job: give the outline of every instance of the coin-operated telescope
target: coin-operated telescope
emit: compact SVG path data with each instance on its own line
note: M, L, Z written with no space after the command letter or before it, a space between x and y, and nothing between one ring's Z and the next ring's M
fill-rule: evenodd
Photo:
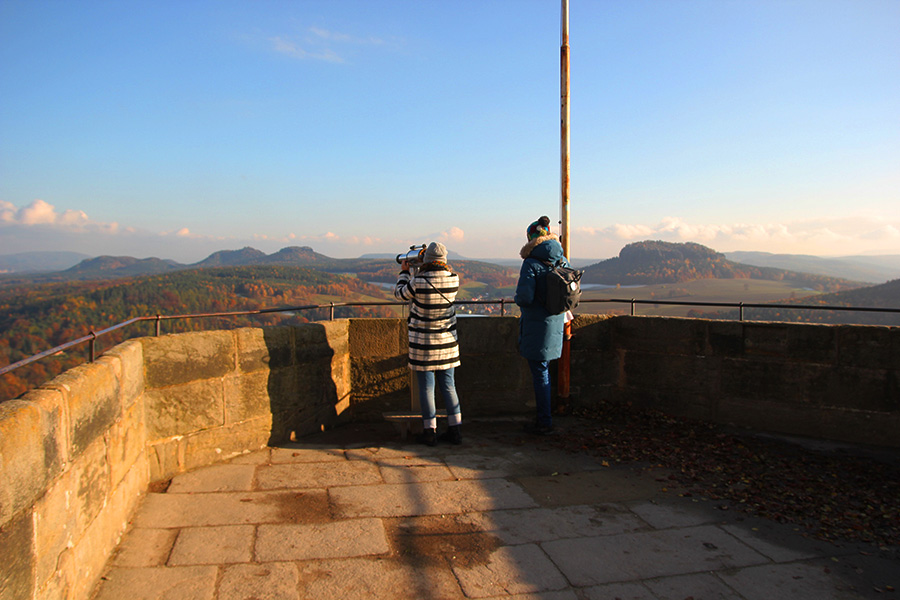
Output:
M425 243L421 245L412 245L408 252L396 255L396 262L401 265L403 261L407 261L410 267L417 268L421 266L424 262L424 258L426 247Z

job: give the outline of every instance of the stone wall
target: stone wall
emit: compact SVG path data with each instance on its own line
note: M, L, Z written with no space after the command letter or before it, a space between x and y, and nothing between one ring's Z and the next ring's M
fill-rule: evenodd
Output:
M17 400L0 403L0 600L86 600L149 483L167 479L176 473L294 438L333 424L350 404L350 358L347 320L287 328L245 329L182 334L133 340L111 349L95 362L72 369Z
M287 441L334 423L350 403L349 321L341 320L282 328L250 328L143 338L147 441L151 481L166 479L177 473L271 444Z
M108 351L94 363L74 368L17 400L0 404L0 600L79 600L86 599L148 485L193 468L311 433L345 419L380 419L383 411L410 409L405 322L399 319L354 319L279 328L254 328L173 335L129 341ZM571 395L573 403L628 402L681 415L784 433L900 447L900 328L808 325L661 318L578 315L571 344ZM519 323L515 317L460 318L459 333L463 357L456 377L464 415L529 414L534 403L527 365L515 350Z
M76 367L18 400L0 404L0 600L86 598L124 530L149 480L148 454L146 450L142 345L132 340L114 348L92 364Z
M581 315L575 320L572 344L572 396L581 404L607 400L657 408L672 414L774 432L841 441L898 447L900 440L896 433L900 427L900 327L810 325L767 322L745 322L653 317L614 317Z
M518 319L514 317L462 317L457 321L462 359L455 375L463 417L518 413L533 410L534 402L527 362L517 353ZM350 319L350 342L352 370L352 414L355 419L380 419L383 412L417 410L418 403L411 407L410 388L410 371L407 365L407 332L405 320L397 319ZM443 408L442 401L437 398L438 408Z

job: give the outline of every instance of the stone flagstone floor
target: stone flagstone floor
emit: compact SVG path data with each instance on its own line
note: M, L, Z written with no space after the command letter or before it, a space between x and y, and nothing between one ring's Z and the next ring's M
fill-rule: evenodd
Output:
M175 477L167 487L147 494L95 592L94 600L275 600L328 599L443 600L485 598L568 600L677 600L709 598L739 600L891 598L900 581L900 564L857 546L839 546L803 538L789 527L724 513L667 488L666 472L635 467L606 467L600 459L560 451L543 438L534 439L520 432L520 423L498 420L464 423L464 444L431 448L403 441L385 424L345 426L289 446L266 449ZM563 419L560 435L567 435Z

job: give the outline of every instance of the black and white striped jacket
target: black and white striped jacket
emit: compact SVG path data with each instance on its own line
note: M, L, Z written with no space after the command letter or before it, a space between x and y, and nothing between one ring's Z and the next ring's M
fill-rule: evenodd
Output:
M411 302L408 320L409 365L412 370L424 371L449 369L460 365L455 309L452 303L456 297L459 287L459 278L444 265L425 265L413 278L407 270L400 273L394 292L396 298Z

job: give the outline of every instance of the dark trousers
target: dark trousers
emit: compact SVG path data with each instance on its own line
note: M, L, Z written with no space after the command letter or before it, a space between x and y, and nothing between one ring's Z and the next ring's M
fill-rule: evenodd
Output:
M549 361L528 360L532 376L536 405L537 421L537 425L549 427L552 426L551 401L551 387L549 371Z

